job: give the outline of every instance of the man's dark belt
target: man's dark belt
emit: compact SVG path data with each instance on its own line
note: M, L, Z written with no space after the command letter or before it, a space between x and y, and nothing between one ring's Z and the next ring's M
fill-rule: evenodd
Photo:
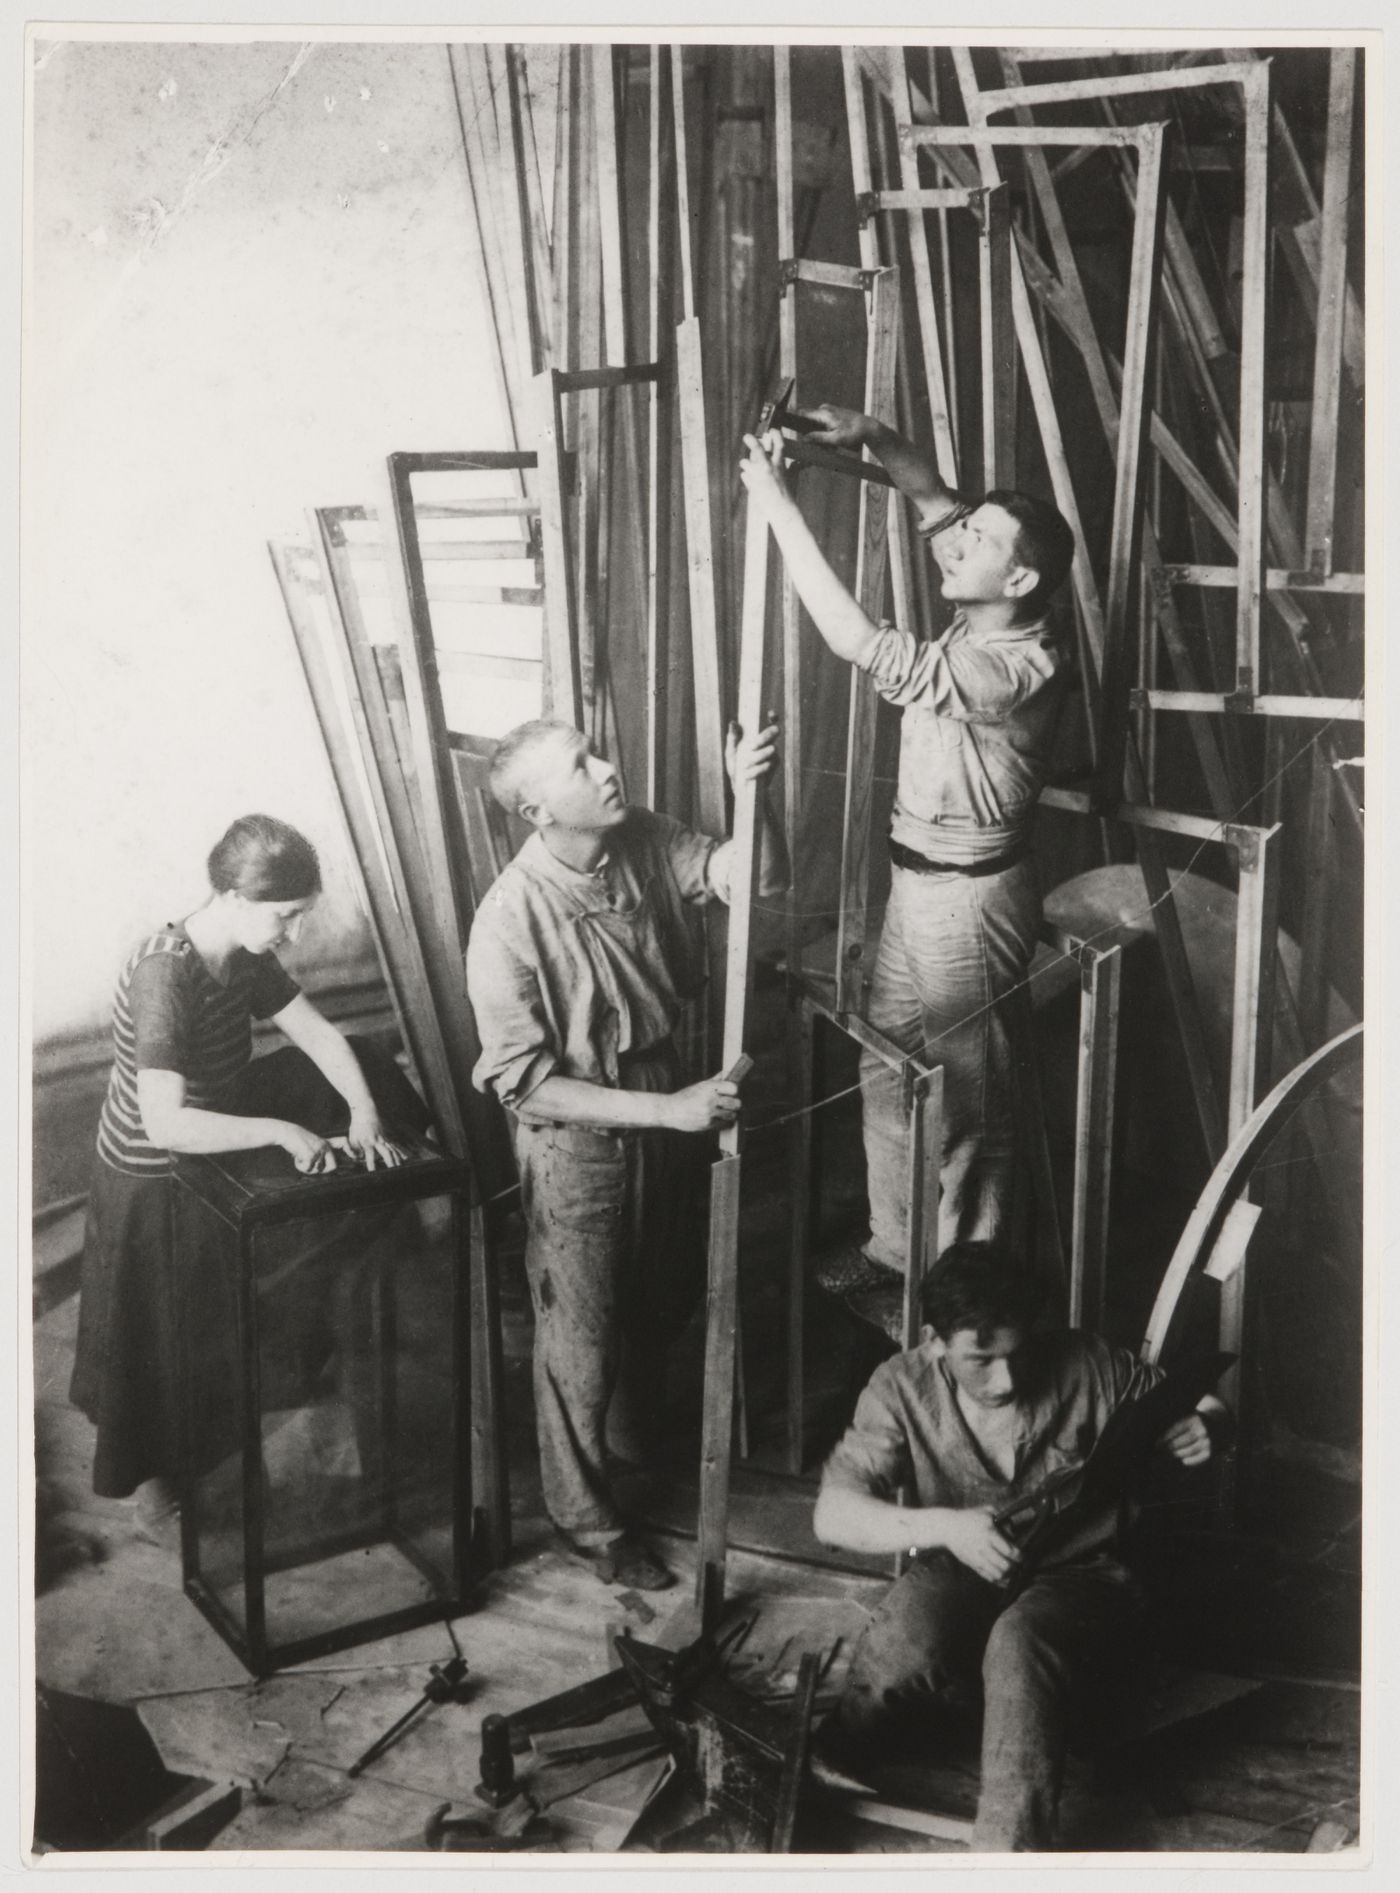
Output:
M893 864L908 871L921 874L952 873L970 877L983 877L1010 869L1023 860L1028 852L1028 845L1023 841L1004 853L991 858L965 863L952 863L932 860L892 839L889 843L890 858Z

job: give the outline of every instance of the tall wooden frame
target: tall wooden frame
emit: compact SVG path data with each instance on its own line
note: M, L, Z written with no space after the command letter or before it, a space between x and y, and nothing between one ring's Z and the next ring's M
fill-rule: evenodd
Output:
M1224 85L1238 87L1244 110L1244 227L1241 261L1242 284L1240 413L1238 431L1239 471L1237 519L1235 707L1249 710L1259 689L1260 618L1265 580L1265 368L1268 286L1268 191L1272 76L1267 60L1238 64L1183 68L978 91L977 111L987 117L1012 109L1146 95Z
M983 93L968 102L973 127L908 126L901 129L901 141L911 152L930 147L965 145L975 149L985 185L1004 188L995 154L997 146L1025 146L1039 155L1045 146L1117 146L1137 149L1138 171L1122 383L1115 442L1115 485L1107 591L1102 602L1096 654L1099 672L1095 724L1096 779L1100 798L1109 805L1123 793L1131 646L1130 612L1136 595L1149 408L1149 371L1154 349L1163 213L1163 125L1081 128L1043 127L987 128L980 107L990 95ZM1018 332L1041 430L1054 407L1037 338L1028 357L1027 334L1035 336L1021 270L1010 271ZM944 192L880 193L880 201L918 214L937 205ZM1074 504L1067 464L1046 439L1046 451L1062 512L1066 494ZM1052 439L1058 443L1058 419L1054 421Z
M1271 1059L1277 961L1278 891L1282 829L1220 822L1145 806L1122 804L1112 818L1143 834L1171 834L1225 846L1234 855L1239 885L1233 988L1232 1028L1227 1097L1227 1145L1247 1119L1268 1079ZM1222 1294L1220 1346L1238 1354L1243 1329L1245 1281L1242 1267ZM1079 792L1048 788L1042 792L1039 805L1084 814L1093 813L1092 798ZM1154 900L1154 913L1163 911Z
M1253 509L1254 459L1241 454L1237 513L1232 517L1158 418L1153 416L1152 441L1220 535L1242 556L1235 566L1175 565L1154 572L1159 621L1179 677L1176 690L1163 690L1139 671L1139 708L1188 713L1194 720L1214 711L1360 720L1360 704L1311 691L1304 695L1260 691L1258 600L1253 615L1251 689L1241 688L1245 660L1239 604L1253 542L1240 536L1245 520L1260 520L1261 557L1266 536L1293 564L1264 569L1262 579L1294 641L1294 659L1306 679L1314 676L1306 625L1290 594L1316 591L1361 592L1365 584L1359 574L1332 574L1330 555L1332 479L1335 471L1335 397L1340 385L1342 332L1355 315L1345 281L1346 211L1336 178L1349 156L1353 49L1334 49L1329 145L1334 165L1330 218L1323 218L1322 265L1307 268L1326 280L1318 289L1317 361L1310 469L1318 499L1306 547L1295 542L1261 451L1258 457L1259 508ZM1279 109L1267 105L1266 60L1148 73L1071 82L1074 98L1098 97L1108 111L1112 97L1126 90L1142 94L1216 84L1241 85L1245 114L1246 243L1251 260L1268 241L1263 208L1251 222L1251 203L1265 204L1260 184L1271 118L1275 140L1306 188L1306 178ZM1229 586L1237 595L1236 681L1231 691L1201 691L1195 686L1175 622L1171 585ZM1183 232L1168 206L1165 287L1175 321L1209 351L1226 349ZM1247 260L1240 440L1252 440L1262 407L1264 317L1250 296L1250 264ZM1004 70L1018 81L996 92L973 92L968 111L981 123L990 112L1014 109L1027 125L1033 103L1063 103L1064 91L1019 82L1020 51L1002 54ZM1102 360L1096 369L1096 341L1075 270L1062 283L1075 319L1068 330L1081 348L1102 410ZM1052 234L1057 213L1051 182L1032 173ZM1328 519L1325 563L1320 547L1323 511ZM1210 784L1210 757L1194 731ZM1052 314L1061 317L1054 299L1046 300Z

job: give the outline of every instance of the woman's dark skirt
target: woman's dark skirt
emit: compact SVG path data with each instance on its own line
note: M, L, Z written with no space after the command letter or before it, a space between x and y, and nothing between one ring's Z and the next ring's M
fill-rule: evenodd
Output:
M94 1163L87 1210L76 1356L69 1398L97 1427L92 1490L100 1497L125 1497L151 1477L175 1475L180 1468L181 1412L177 1374L175 1268L172 1234L172 1184L169 1175L135 1177L116 1171L99 1157ZM329 1137L345 1133L348 1107L300 1050L287 1047L251 1062L216 1108L238 1115L281 1117ZM422 1102L397 1067L370 1043L351 1039L387 1128L421 1136L430 1120ZM232 1327L209 1309L209 1331L197 1339L201 1374L227 1383L234 1371Z

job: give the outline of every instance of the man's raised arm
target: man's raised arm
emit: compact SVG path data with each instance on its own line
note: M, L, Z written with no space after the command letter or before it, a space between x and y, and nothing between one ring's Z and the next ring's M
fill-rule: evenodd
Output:
M824 424L808 436L814 443L858 452L866 446L890 475L897 489L917 508L922 525L932 525L960 505L959 497L943 480L933 456L873 416L825 403L811 411L811 418Z

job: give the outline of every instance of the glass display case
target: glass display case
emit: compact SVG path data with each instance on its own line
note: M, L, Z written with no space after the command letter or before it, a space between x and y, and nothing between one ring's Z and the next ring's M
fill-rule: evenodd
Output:
M336 1172L306 1178L279 1149L178 1159L172 1191L182 1414L182 1565L185 1591L255 1675L458 1611L464 1597L471 1509L468 1419L468 1174L463 1166L424 1149L399 1168L369 1170L342 1157Z

